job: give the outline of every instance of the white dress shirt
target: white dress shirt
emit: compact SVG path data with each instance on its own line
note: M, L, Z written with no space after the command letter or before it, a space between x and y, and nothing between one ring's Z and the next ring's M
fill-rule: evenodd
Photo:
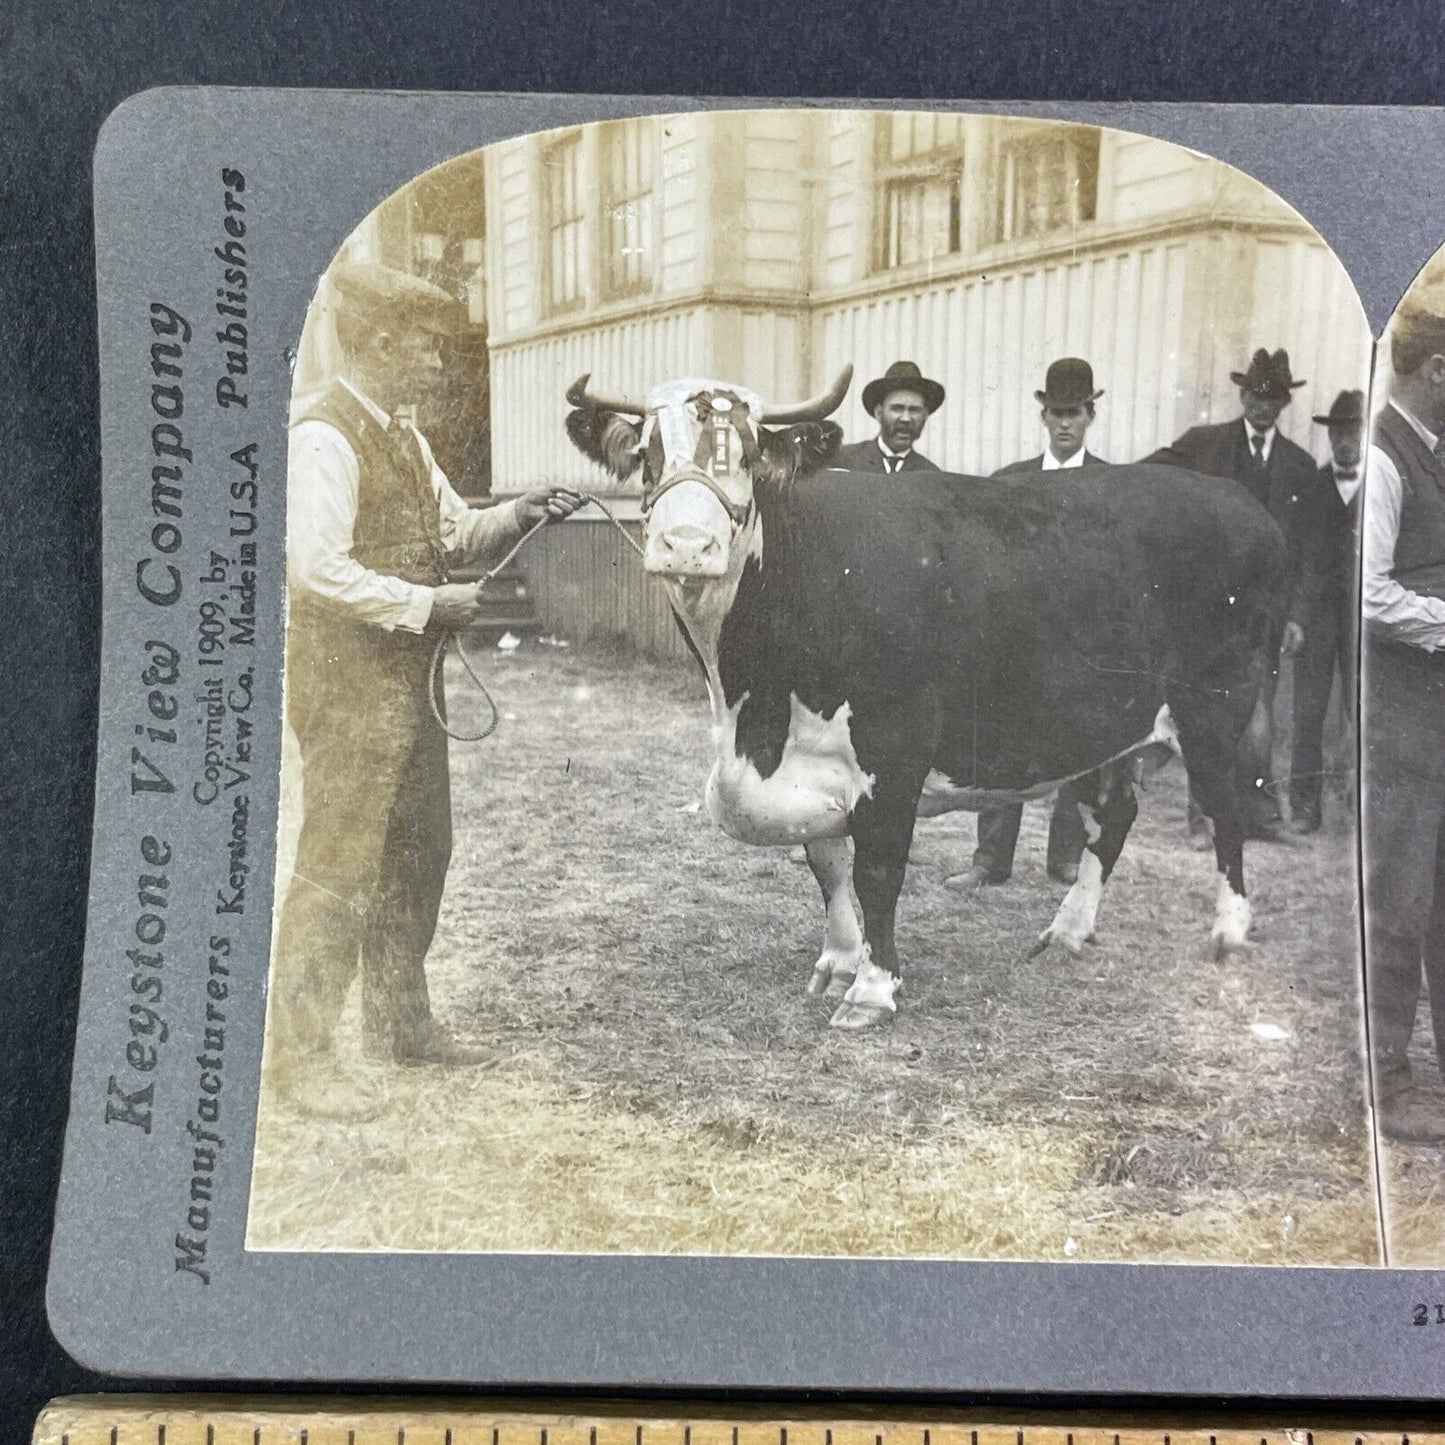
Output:
M907 458L911 453L911 448L900 453L896 453L889 449L883 441L880 433L877 439L877 444L885 462L885 470L891 474L900 471Z
M1277 431L1273 426L1262 432L1253 427L1248 420L1244 418L1244 425L1252 457L1258 456L1254 444L1254 438L1263 437L1263 455L1259 459L1261 463L1267 465Z
M1331 462L1331 473L1338 493L1343 503L1348 507L1359 490L1362 482L1362 466L1356 468L1352 473L1344 474Z
M1081 445L1067 460L1061 462L1053 454L1050 448L1046 446L1043 453L1042 470L1047 471L1080 468L1084 466L1086 453L1086 447Z
M289 435L288 470L287 577L292 594L308 593L362 621L390 630L423 631L429 620L434 589L366 568L353 555L354 531L359 501L359 468L356 454L340 432L327 422L311 418L294 427ZM463 561L474 561L521 538L522 529L517 501L486 509L470 508L454 491L422 434L413 432L440 508L440 532L444 547ZM344 377L341 382L384 429L392 418Z
M1368 448L1368 483L1364 492L1362 606L1365 621L1374 633L1433 652L1445 646L1445 600L1414 593L1388 574L1393 568L1403 500L1403 484L1398 470L1384 450L1374 444ZM1390 403L1433 451L1438 438L1393 398Z

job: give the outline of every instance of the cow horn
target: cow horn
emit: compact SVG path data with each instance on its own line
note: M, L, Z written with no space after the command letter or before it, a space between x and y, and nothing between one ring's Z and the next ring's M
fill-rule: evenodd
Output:
M583 373L566 392L566 401L574 407L618 412L640 419L647 415L646 405L621 394L613 395L592 391L589 386L590 373Z
M765 423L786 423L808 421L818 421L830 415L841 403L850 385L854 367L850 364L844 367L830 388L818 396L790 406L767 406L760 420Z

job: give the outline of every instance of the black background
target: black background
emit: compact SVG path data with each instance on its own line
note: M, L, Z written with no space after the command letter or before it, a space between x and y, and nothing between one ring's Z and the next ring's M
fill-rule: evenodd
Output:
M550 0L433 4L420 0L240 0L227 4L96 0L93 5L0 0L0 627L0 827L0 1331L0 1445L27 1438L37 1408L58 1392L137 1387L103 1380L74 1366L51 1340L43 1315L44 1274L64 1123L85 917L98 658L99 475L90 154L102 118L127 95L157 84L200 84L829 97L1245 101L1423 105L1445 103L1445 17L1440 0L1196 0L1042 0L901 0L825 5L813 0L653 0ZM1320 1414L1294 1405L1291 1419L1317 1424Z

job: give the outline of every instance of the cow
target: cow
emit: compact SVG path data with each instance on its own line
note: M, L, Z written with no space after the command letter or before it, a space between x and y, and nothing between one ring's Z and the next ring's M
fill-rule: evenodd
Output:
M1100 899L1137 812L1136 784L1178 754L1213 829L1218 893L1209 943L1216 960L1246 947L1251 918L1244 882L1242 817L1234 758L1284 629L1287 554L1280 528L1240 485L1148 463L1079 470L1064 487L1053 478L995 480L934 472L877 476L825 469L842 438L830 416L847 392L851 366L818 398L776 407L746 387L704 378L666 382L640 400L595 390L586 374L568 390L567 430L576 447L620 480L642 473L644 569L662 580L681 630L707 679L715 754L704 794L708 815L737 840L768 846L803 844L824 899L827 927L808 992L838 999L833 1026L860 1030L893 1014L901 973L893 927L916 817L1042 797L1066 785L1089 838L1077 878L1032 952L1057 944L1075 955L1093 938ZM853 844L851 879L863 914L861 928L849 892L849 836Z

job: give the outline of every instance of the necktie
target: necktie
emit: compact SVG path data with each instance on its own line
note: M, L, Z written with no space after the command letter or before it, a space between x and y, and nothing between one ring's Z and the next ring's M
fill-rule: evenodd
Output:
M1252 434L1251 443L1253 449L1255 466L1257 470L1263 470L1266 464L1265 451L1266 437L1259 434Z

